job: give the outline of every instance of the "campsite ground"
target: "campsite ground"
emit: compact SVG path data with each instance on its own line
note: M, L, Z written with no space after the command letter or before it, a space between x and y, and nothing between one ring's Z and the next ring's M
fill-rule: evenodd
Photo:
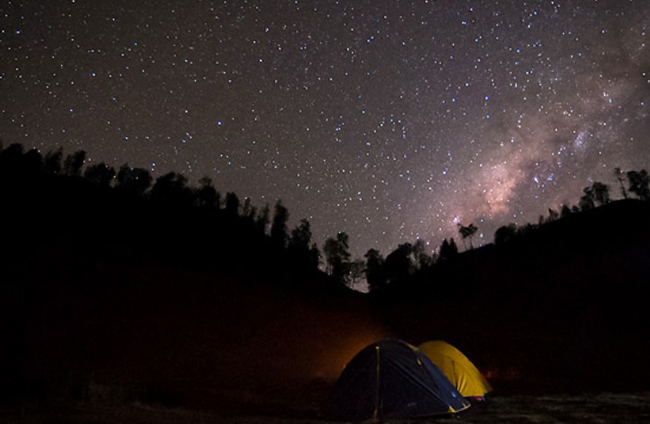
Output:
M410 423L463 424L522 424L526 423L557 424L616 424L623 422L630 424L650 423L650 392L616 394L606 393L595 395L522 395L494 396L488 402L475 406L461 415L450 418L430 418L407 421ZM220 424L300 424L304 423L319 424L331 424L331 421L314 418L294 418L262 416L226 416L213 413L171 409L140 404L118 406L82 406L50 409L46 411L27 408L20 410L0 410L0 421L9 424L127 424ZM397 420L388 422L400 424Z

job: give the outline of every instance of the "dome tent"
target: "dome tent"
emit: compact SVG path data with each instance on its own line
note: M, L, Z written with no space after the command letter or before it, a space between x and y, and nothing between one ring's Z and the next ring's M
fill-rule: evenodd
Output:
M437 340L423 343L419 347L422 352L444 373L449 380L464 397L474 397L481 398L487 393L493 390L486 379L467 357L455 347L443 341Z
M402 341L386 340L371 344L360 351L345 367L334 388L329 407L329 415L334 418L349 420L383 419L390 418L411 418L453 413L466 409L471 406L454 387L439 369L417 348Z

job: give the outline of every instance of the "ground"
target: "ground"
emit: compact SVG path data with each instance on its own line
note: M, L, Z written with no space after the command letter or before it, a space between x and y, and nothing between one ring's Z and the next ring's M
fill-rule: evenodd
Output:
M410 423L463 424L599 424L638 424L650 422L650 392L614 394L610 393L582 395L523 395L493 396L485 403L476 405L458 416L426 418L408 421ZM222 414L150 406L136 403L127 405L116 406L100 405L51 408L47 409L28 407L20 409L0 410L0 422L10 424L166 424L260 424L264 423L277 424L331 424L328 420L316 418L295 418L260 416L226 416ZM401 424L407 421L388 420L389 423Z

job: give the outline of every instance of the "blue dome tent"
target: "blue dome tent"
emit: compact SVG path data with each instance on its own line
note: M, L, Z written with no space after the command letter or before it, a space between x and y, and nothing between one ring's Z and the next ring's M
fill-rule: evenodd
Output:
M417 348L403 341L387 340L371 344L360 351L345 367L334 388L328 409L330 417L346 420L357 420L397 418L412 418L454 413L464 410L470 405L435 365Z

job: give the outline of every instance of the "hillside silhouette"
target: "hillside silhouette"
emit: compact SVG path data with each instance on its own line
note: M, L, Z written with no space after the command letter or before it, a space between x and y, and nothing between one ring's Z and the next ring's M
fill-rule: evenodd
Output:
M146 171L125 166L112 176L111 168L104 165L82 175L79 152L63 158L61 150L42 156L34 150L23 152L21 145L12 145L0 152L0 197L2 204L2 250L0 272L0 321L3 347L0 360L0 399L8 404L45 405L60 402L136 402L230 411L273 410L281 406L288 410L313 410L328 383L334 380L347 360L356 350L382 336L382 331L366 299L317 269L312 253L286 230L286 211L276 205L282 216L271 221L267 208L254 217L232 192L219 205L217 192L205 183L197 190L190 189L179 174L169 173L153 182ZM299 235L308 243L310 236L303 221Z
M587 206L575 213L556 214L545 225L523 227L494 244L459 253L454 240L445 241L437 260L423 252L423 243L401 245L383 261L378 251L368 251L365 273L370 281L375 270L386 280L368 296L344 286L364 265L358 261L351 266L345 232L327 240L325 250L331 276L319 270L319 250L312 244L309 222L304 220L292 232L287 228L288 210L279 202L259 210L232 192L222 196L206 178L192 188L181 174L169 173L154 180L147 171L125 165L116 170L105 164L84 165L84 153L24 151L18 144L0 151L0 184L2 251L0 257L0 327L4 349L0 354L0 399L7 404L34 407L62 403L142 403L184 408L213 409L230 413L315 414L346 362L363 346L387 336L415 343L441 338L459 347L487 374L498 391L626 390L646 388L650 370L645 365L650 349L646 299L650 293L650 202L629 199L595 205L595 195L585 192ZM419 264L409 269L413 256Z
M524 232L522 236L458 254L389 287L375 295L383 322L395 333L415 342L441 338L461 347L470 357L479 359L484 370L503 387L514 384L535 388L604 390L646 388L649 375L646 359L650 351L647 304L650 293L650 203L637 200L621 200L579 213L574 213Z

